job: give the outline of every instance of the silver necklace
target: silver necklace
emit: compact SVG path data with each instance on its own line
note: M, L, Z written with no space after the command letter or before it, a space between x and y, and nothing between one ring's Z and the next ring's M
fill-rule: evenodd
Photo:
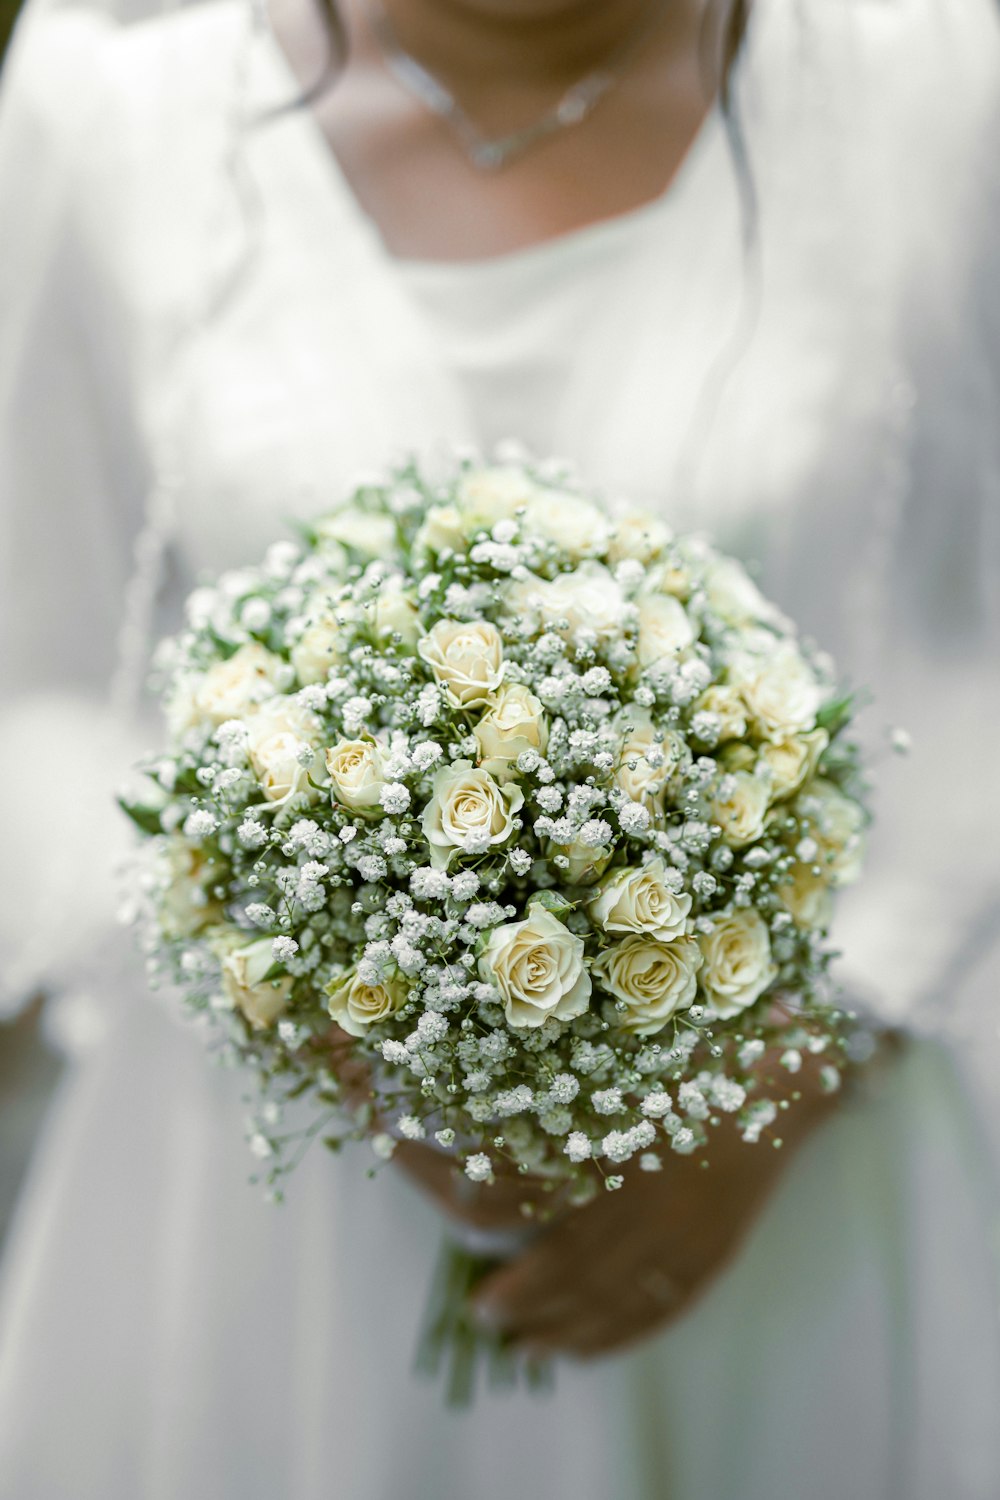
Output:
M398 82L450 128L473 166L483 172L497 172L535 146L560 131L577 126L590 116L602 98L619 82L626 65L660 21L667 7L652 0L638 25L608 55L601 64L575 81L549 110L532 123L498 137L486 136L446 84L405 49L381 0L368 0L367 13L370 27L386 65Z

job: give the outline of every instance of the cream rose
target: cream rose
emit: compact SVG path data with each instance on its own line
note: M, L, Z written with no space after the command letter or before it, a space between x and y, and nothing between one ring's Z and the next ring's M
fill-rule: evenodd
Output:
M421 638L417 647L418 653L431 669L438 682L444 685L453 701L463 707L486 705L503 680L504 668L502 640L495 626L483 620L464 622L444 619L437 622L428 634Z
M772 957L767 925L756 910L745 908L734 911L731 915L713 918L713 931L698 938L704 964L699 976L704 994L718 1016L723 1019L731 1018L753 1004L775 979L778 971Z
M613 848L606 846L593 847L576 841L569 844L548 843L547 848L548 857L559 861L557 867L567 884L577 886L590 886L605 872L613 856Z
M399 635L401 646L410 651L414 650L420 637L421 629L418 611L397 580L392 580L383 584L374 603L374 633L381 643Z
M739 848L759 837L763 831L771 800L770 778L745 770L726 772L718 784L710 804L710 816L721 827L724 839L731 847Z
M763 657L748 657L737 663L733 674L734 680L759 732L767 739L782 740L813 727L822 701L821 688L793 642L783 642Z
M530 749L544 754L548 743L548 728L542 704L527 688L519 684L505 684L498 691L493 704L475 726L474 733L479 746L481 765L497 778L509 774L511 767L521 753Z
M755 622L778 622L780 614L763 595L742 566L735 559L717 558L710 563L705 576L705 591L709 605L727 624L744 625Z
M808 930L827 929L832 915L832 898L827 881L808 864L797 862L793 867L788 878L778 886L778 894L798 927Z
M290 656L298 681L304 686L326 681L332 668L344 660L344 635L347 627L360 621L362 611L350 600L335 604L315 613L308 618L300 634L290 648Z
M670 783L687 761L689 754L681 736L673 730L659 732L655 729L649 712L645 709L631 708L625 711L625 721L630 726L625 732L618 763L614 773L614 781L630 800L642 803L653 813L662 812Z
M398 537L396 523L390 516L366 511L356 506L349 506L313 521L313 529L321 542L333 542L371 559L391 557L398 549Z
M668 595L685 602L690 596L693 584L692 574L689 568L679 561L667 560L654 564L648 569L641 587L642 596Z
M746 710L742 697L735 687L717 683L704 691L695 704L695 711L714 715L720 721L718 744L728 740L741 739L747 732Z
M257 642L242 645L229 659L213 664L204 674L189 681L190 703L189 711L194 722L205 721L218 725L228 720L245 718L262 702L274 695L284 667L282 660Z
M430 551L435 553L464 550L467 539L468 519L458 507L452 504L443 504L430 507L414 539L414 548L416 552Z
M319 727L317 718L292 698L273 698L247 721L247 751L250 764L266 798L273 802L282 802L301 792L312 801L319 795L311 780L317 771L307 754L314 749Z
M233 946L233 935L228 935L222 942L221 972L224 993L235 1008L239 1009L256 1030L271 1027L286 1009L293 983L290 975L267 981L264 977L273 966L272 938L264 937L242 946Z
M647 564L660 554L671 541L672 534L664 522L652 513L643 511L628 511L612 517L612 528L607 547L607 557L613 562L630 559Z
M380 797L387 782L384 770L384 755L380 745L370 740L342 740L326 751L326 767L330 778L332 799L352 811L366 815L378 814L381 810Z
M401 976L395 974L375 984L366 984L359 979L356 970L352 968L335 978L326 986L327 1008L332 1019L350 1036L361 1037L369 1027L386 1019L400 1009L407 997L407 986Z
M684 606L674 597L664 594L644 596L639 602L637 653L641 668L651 666L667 658L676 656L694 641L695 633Z
M459 849L480 854L509 840L514 830L514 817L523 805L524 799L521 789L512 783L499 785L488 772L466 760L459 760L437 772L422 819L423 832L430 846L432 867L444 868Z
M540 906L535 906L524 920L495 927L479 959L479 974L484 981L494 984L502 995L507 1022L514 1028L537 1028L550 1018L565 1022L583 1014L588 1009L593 985L584 963L584 940L570 932L556 916Z
M159 913L160 922L167 935L176 938L192 937L221 920L223 913L221 904L207 895L206 885L211 879L210 865L203 851L193 847L183 838L173 834L166 842L164 854L165 884L160 898Z
M865 849L865 815L863 809L826 779L817 778L806 785L800 796L797 809L802 817L808 820L808 832L820 848L815 862L822 866L832 886L843 886L856 880L861 872Z
M663 859L655 858L642 866L616 870L604 880L588 905L591 917L597 926L609 932L645 933L661 942L669 942L684 935L693 899L685 893L677 894L667 883L667 869Z
M600 564L586 562L573 571L559 574L551 581L535 580L513 585L508 596L508 605L515 613L526 615L540 627L551 629L570 641L580 629L592 631L602 640L608 640L620 633L625 609L625 600L621 589L607 568Z
M824 729L817 730L768 743L761 747L760 758L771 775L772 801L782 800L797 791L814 773L820 758L829 743L829 736Z
M539 494L539 486L519 467L499 465L470 470L461 477L457 490L458 503L465 514L487 528L502 520L512 518Z
M698 972L703 960L698 944L693 938L681 937L665 943L644 934L631 936L603 952L594 965L594 974L604 989L626 1008L619 1013L618 1024L624 1029L638 1035L650 1035L661 1031L674 1014L689 1007L695 998Z
M540 489L529 503L524 523L525 532L537 535L553 544L575 562L594 557L606 549L611 528L607 516L596 506L579 496L552 489Z

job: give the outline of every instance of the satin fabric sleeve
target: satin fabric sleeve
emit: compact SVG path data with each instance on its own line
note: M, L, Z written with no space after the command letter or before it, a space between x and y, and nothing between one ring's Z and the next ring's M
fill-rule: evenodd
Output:
M143 478L125 415L129 407L115 334L84 233L92 128L99 106L97 59L108 25L91 14L30 15L16 35L0 89L0 215L3 267L0 289L0 799L0 1011L10 1012L33 992L77 986L111 937L115 900L112 868L128 840L111 794L132 753L131 737L110 710L110 686L141 508Z
M914 193L907 217L915 254L902 302L900 344L911 377L902 504L885 537L877 598L871 607L874 713L907 729L913 745L905 759L879 766L870 879L847 892L836 932L846 971L854 971L885 1017L953 1039L985 1077L996 1111L996 1068L1000 1058L1000 411L1000 15L977 3L965 17L959 61L940 103L907 138L915 161L932 161L944 186L934 195ZM940 111L958 123L950 137Z

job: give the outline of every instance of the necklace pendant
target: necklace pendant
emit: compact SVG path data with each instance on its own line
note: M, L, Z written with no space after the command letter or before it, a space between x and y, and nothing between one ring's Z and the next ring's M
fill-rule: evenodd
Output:
M503 142L495 141L481 141L469 146L469 155L474 166L479 170L486 172L495 172L499 170L505 165L508 158L508 152Z

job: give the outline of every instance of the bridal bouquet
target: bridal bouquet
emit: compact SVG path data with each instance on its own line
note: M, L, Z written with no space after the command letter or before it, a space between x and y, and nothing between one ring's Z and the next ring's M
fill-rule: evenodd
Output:
M208 1023L228 1058L254 1068L264 1086L249 1134L273 1189L312 1134L369 1140L374 1166L404 1138L446 1153L474 1184L514 1170L559 1187L573 1201L623 1184L625 1163L656 1171L665 1152L709 1151L712 1123L734 1114L748 1143L771 1133L779 1114L757 1066L766 1054L793 1074L815 1053L827 1087L836 1089L850 1025L831 1000L826 935L833 891L859 874L865 822L848 700L837 696L830 661L806 646L739 564L645 513L610 514L553 466L461 464L433 480L411 464L359 489L339 508L271 547L260 566L229 573L189 598L186 627L157 656L170 733L170 751L145 767L148 792L126 806L150 840L150 963ZM347 1045L366 1086L346 1090L338 1061ZM315 1104L304 1129L290 1098Z

